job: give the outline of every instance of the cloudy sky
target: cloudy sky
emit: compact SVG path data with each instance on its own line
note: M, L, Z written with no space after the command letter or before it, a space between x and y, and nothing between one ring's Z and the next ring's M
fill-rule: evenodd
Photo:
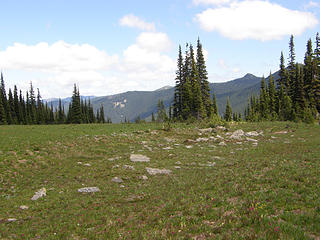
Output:
M283 49L286 58L288 54L288 41L292 33L295 37L297 60L302 62L306 43L309 38L315 39L316 31L320 31L320 0L314 0L144 0L120 0L116 1L94 0L56 0L52 1L36 0L1 0L0 40L0 68L4 74L7 87L11 87L15 84L21 89L26 90L30 82L41 91L43 98L71 96L74 82L78 84L82 95L109 95L131 90L153 90L168 85L174 86L177 53L179 44L184 46L187 41L195 44L199 35L205 51L210 82L221 82L231 80L249 73L261 76L278 69L280 53Z

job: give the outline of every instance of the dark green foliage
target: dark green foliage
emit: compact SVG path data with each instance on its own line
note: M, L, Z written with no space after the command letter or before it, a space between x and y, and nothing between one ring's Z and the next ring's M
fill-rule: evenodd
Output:
M182 57L181 47L179 45L179 52L177 64L176 79L173 107L173 119L178 120L201 119L210 118L215 112L217 115L217 107L213 103L210 94L210 90L204 56L203 54L202 45L198 38L197 45L197 53L196 60L192 44L186 44L185 58Z
M227 121L232 121L233 117L232 116L232 109L230 104L229 97L227 99L226 111L225 109L224 119Z
M155 122L155 120L154 113L152 111L151 122Z
M76 85L77 84L74 84L74 88L73 93L71 105L71 110L69 108L69 111L71 111L71 119L71 123L75 124L79 124L82 123L81 106L80 98L80 94L78 89Z
M0 98L0 124L5 125L7 124L6 115L6 114L3 104L1 96Z
M214 115L218 115L218 107L216 97L214 91L213 92L213 98L212 96L213 102L213 113Z
M291 36L289 46L289 64L287 69L284 68L284 58L281 52L279 77L277 89L275 89L274 82L272 75L270 74L268 87L265 86L265 79L262 78L259 101L257 101L252 97L245 114L247 120L251 121L272 120L278 120L285 121L289 120L294 121L302 121L310 123L319 116L320 108L320 91L319 68L319 35L317 34L315 51L313 52L311 39L308 40L304 61L304 65L295 63L295 53L294 49L293 36Z
M160 100L158 101L157 110L157 122L164 122L168 120L168 116L167 116L164 104L162 100Z

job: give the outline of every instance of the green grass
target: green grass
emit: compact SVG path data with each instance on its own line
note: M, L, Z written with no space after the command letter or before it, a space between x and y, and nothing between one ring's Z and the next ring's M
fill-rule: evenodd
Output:
M241 145L227 137L225 132L205 134L200 137L222 135L226 140L227 146L220 146L214 141L195 143L187 143L187 139L197 139L200 135L195 125L175 124L170 131L164 131L161 124L64 125L52 126L0 126L0 239L319 239L320 235L320 126L291 123L266 122L231 125L229 132L239 129L246 131L263 130L263 136L253 137L259 141L257 146L253 146L251 142L242 141ZM151 176L147 174L145 167L165 168L172 170L172 174ZM131 153L142 154L150 157L151 161L144 163L132 163L129 159ZM94 186L100 188L101 192L84 194L78 193L77 189ZM31 197L42 187L46 188L47 196L32 202ZM118 176L124 180L123 185L111 182L112 178ZM124 169L122 165L132 165L136 170ZM181 162L181 169L175 169L177 160ZM214 167L204 166L209 162L216 162ZM30 209L20 210L20 205L27 205ZM148 175L148 180L139 179L143 175ZM8 222L8 218L14 218L18 221ZM170 145L173 150L162 150ZM276 134L280 131L286 131L286 134ZM151 151L143 145L151 146ZM185 145L193 145L189 150ZM92 166L83 166L87 162ZM119 158L113 161L109 158Z

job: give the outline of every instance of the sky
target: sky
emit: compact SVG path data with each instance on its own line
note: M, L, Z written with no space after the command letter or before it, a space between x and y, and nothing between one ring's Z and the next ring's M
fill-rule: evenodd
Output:
M297 61L303 61L307 41L310 37L314 42L316 34L320 29L320 1L316 0L147 0L54 0L1 0L0 40L0 68L3 73L7 88L17 85L20 90L27 91L31 81L35 88L39 88L43 98L65 97L72 96L74 82L78 85L82 96L104 96L134 90L155 90L167 85L174 86L176 66L179 44L184 52L187 41L195 46L199 36L204 49L207 67L209 82L223 82L242 77L248 72L258 76L267 75L278 70L281 50L287 60L290 35L294 35Z

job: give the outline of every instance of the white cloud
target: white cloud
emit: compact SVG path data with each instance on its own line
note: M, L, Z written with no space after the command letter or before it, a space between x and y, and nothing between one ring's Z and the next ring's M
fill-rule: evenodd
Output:
M320 7L320 3L312 1L311 1L304 6L305 9L316 8Z
M63 72L88 71L93 70L104 70L109 68L114 64L118 62L118 55L110 56L94 47L88 44L79 45L77 44L68 44L63 41L59 41L51 45L47 44L49 43L42 42L32 46L19 43L15 43L4 51L0 51L0 66L7 69L32 70L48 72L54 72L58 73Z
M66 97L71 95L74 83L79 84L81 95L90 95L103 96L131 90L154 90L161 87L174 84L174 74L176 66L176 59L172 59L168 54L164 53L169 50L172 44L169 38L165 33L153 32L143 32L137 36L136 41L125 49L121 55L115 55L111 56L106 53L88 44L79 45L66 43L62 41L57 42L50 45L47 43L41 43L34 45L28 45L17 43L0 52L0 66L5 71L5 78L10 79L8 87L12 87L15 83L22 91L26 91L31 80L35 87L40 89L41 93L44 98L58 97ZM6 73L12 74L11 76Z
M132 14L130 14L122 17L119 21L119 22L121 26L125 26L129 27L136 28L147 31L155 31L155 27L154 23L150 23L146 22L138 17Z
M271 3L269 1L255 0L247 0L239 2L232 2L228 7L219 7L214 9L210 8L196 15L195 19L205 31L216 31L228 38L236 40L252 39L264 41L271 40L280 39L285 36L293 34L298 35L302 34L306 29L315 27L318 23L317 18L311 13L287 9L277 4Z
M202 5L200 4L207 5L221 5L226 4L230 2L230 0L193 0L193 3L196 5Z

